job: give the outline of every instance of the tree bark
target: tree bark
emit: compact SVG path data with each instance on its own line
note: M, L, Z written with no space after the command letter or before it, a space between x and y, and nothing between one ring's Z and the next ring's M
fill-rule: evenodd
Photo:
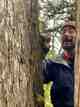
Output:
M38 22L37 16L38 14L38 0L1 0L0 3L1 10L0 11L0 107L43 107L43 97L42 80L41 82L42 77L40 76L41 74L41 50L39 42Z
M25 18L24 16L25 20L25 24L26 22L25 27L26 27L25 32L24 41L25 39L24 44L25 42L24 46L25 46L26 59L30 65L29 64L30 68L29 66L30 70L28 71L32 71L30 75L32 76L30 80L32 82L33 86L33 96L35 97L34 99L35 105L34 103L35 107L43 107L44 103L43 105L43 92L42 85L41 68L42 68L41 65L41 51L39 42L40 42L39 34L38 23L38 18L37 20L38 16L37 17L38 13L38 0L34 0L34 1L31 0L27 1L25 0L24 4L25 8L24 7L25 11Z
M77 0L76 3L76 22L77 34L76 41L76 45L75 54L76 52L75 57L75 88L74 99L75 107L80 107L80 0Z

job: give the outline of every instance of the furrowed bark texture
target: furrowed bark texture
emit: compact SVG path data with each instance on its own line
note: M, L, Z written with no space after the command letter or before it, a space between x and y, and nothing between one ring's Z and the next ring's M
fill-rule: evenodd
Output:
M42 77L40 76L41 74L41 51L39 42L38 23L37 17L38 13L38 0L0 0L0 43L0 107L43 107L43 97L42 80L41 82Z

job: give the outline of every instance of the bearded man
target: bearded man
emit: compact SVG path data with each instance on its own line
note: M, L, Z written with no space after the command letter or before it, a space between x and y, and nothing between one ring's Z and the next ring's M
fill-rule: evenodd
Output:
M53 106L54 107L74 107L74 58L75 54L74 56L75 49L76 33L76 29L75 25L73 21L68 21L70 20L66 21L63 27L62 31L61 44L64 51L63 52L60 56L55 59L57 60L44 60L43 63L43 71L44 83L48 83L48 82L52 81L51 92L51 99Z

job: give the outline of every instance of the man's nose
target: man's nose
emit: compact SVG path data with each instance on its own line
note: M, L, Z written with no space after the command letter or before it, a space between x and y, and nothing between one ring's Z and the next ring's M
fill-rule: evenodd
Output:
M70 39L72 39L73 38L71 34L67 32L63 35L67 38Z

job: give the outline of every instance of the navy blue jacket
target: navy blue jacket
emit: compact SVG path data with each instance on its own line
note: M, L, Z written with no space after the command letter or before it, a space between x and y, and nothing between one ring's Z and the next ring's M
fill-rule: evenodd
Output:
M51 81L53 82L51 88L51 99L52 103L54 106L55 107L74 107L74 65L73 63L74 61L67 63L62 63L60 60L60 63L55 61L49 60L44 60L43 63L43 71L44 83L47 83ZM64 60L63 62L65 62Z

